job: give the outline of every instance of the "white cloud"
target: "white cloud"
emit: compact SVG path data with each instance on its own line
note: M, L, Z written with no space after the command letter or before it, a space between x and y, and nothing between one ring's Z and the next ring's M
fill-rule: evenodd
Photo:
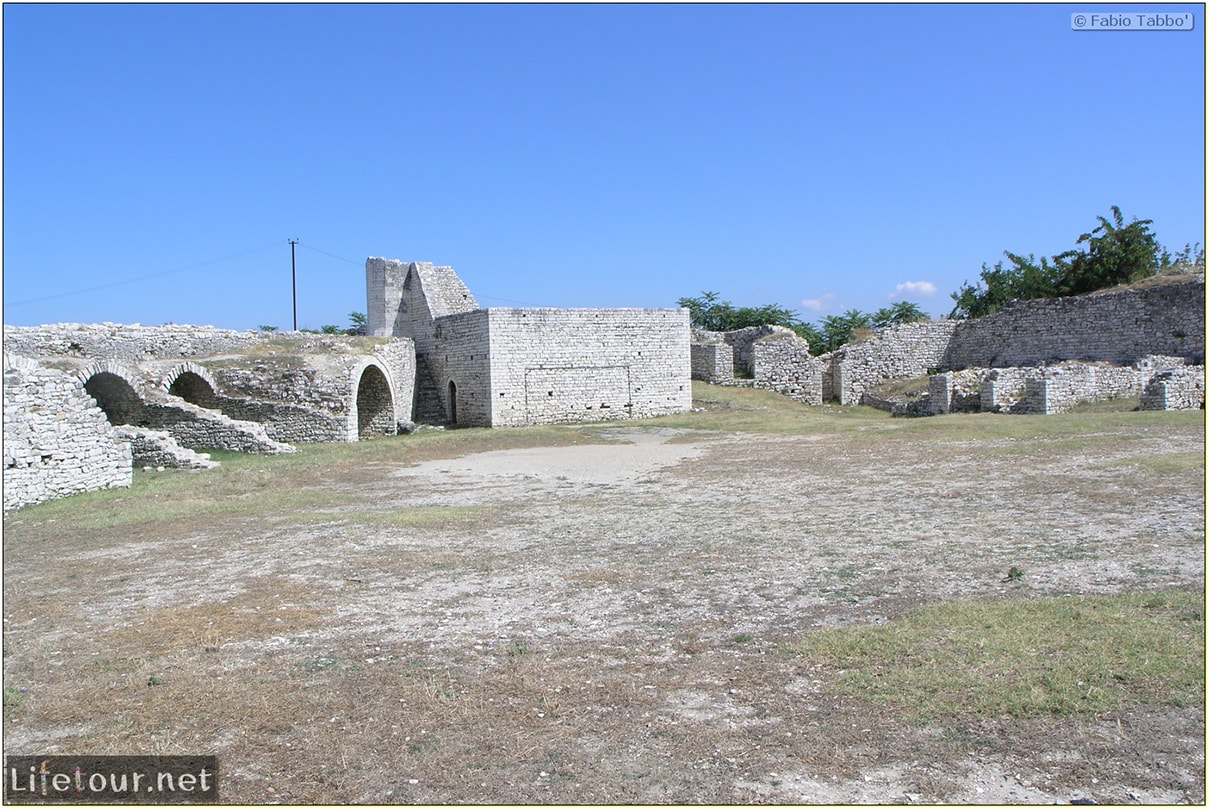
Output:
M805 299L801 301L801 307L806 310L816 312L820 312L827 308L835 299L835 292L827 292L818 298L810 299Z
M927 281L909 281L911 282L899 283L896 288L897 292L889 296L891 300L898 297L916 296L923 297L931 297L937 294L938 290L935 284Z

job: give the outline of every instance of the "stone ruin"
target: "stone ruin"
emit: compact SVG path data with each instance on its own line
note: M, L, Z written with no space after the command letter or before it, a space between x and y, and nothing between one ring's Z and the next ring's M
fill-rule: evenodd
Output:
M982 411L1019 414L1053 414L1083 403L1122 397L1140 397L1142 409L1204 409L1205 278L1175 277L1076 297L1022 302L996 314L975 320L945 320L897 326L818 357L810 356L808 343L786 327L764 326L723 333L694 330L692 349L693 378L716 384L745 385L777 391L809 405L831 402L879 407L900 416ZM885 391L888 382L926 379L925 389L906 395Z
M298 442L353 441L408 431L418 424L494 427L652 417L691 409L691 378L771 389L808 404L866 404L909 415L985 409L1009 413L1051 413L1104 396L1140 396L1143 408L1204 408L1204 277L1053 301L1032 301L978 321L943 321L900 326L821 357L810 356L808 344L788 329L768 325L724 334L691 330L686 309L481 308L452 268L371 257L366 264L368 336L268 333L173 325L67 324L4 328L4 510L84 491L130 485L134 468L215 466L205 449L288 454ZM878 389L888 382L928 376L927 393L907 402L879 398Z
M4 327L4 510L77 492L131 484L132 468L207 467L215 465L205 449L263 453L294 453L294 443L352 441L413 430L416 424L493 427L647 417L686 411L691 407L688 314L683 309L482 309L450 267L370 258L366 266L369 336L248 332L179 325L64 324L36 327Z

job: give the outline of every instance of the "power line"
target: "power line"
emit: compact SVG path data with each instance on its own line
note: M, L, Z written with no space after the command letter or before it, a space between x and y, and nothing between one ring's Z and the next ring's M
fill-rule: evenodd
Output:
M360 262L330 253L311 246L304 243L298 242L299 245L309 250L360 267L364 267L364 262Z
M364 267L364 262L352 260L311 246L299 241L298 245L312 251L347 263L359 267ZM530 302L519 301L511 299L481 294L476 294L475 297L523 306L540 308L543 305Z
M86 293L144 281L151 279L179 273L231 260L269 249L272 245L265 245L242 252L204 261L172 269L99 285L18 301L5 301L6 307L18 306Z

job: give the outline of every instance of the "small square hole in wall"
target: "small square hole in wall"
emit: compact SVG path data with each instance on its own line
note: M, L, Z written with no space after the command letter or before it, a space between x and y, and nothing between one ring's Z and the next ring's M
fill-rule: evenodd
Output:
M552 397L554 394L555 393L551 390L552 391L548 391L548 396Z

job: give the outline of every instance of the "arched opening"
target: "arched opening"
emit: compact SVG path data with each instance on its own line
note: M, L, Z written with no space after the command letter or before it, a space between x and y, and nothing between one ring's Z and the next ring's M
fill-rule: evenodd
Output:
M126 425L145 426L144 406L134 388L122 377L110 372L99 372L90 377L84 384L85 391L94 399L105 414L110 423L115 426Z
M187 371L180 374L169 388L168 392L198 406L210 409L220 409L217 400L215 392L208 381L196 373Z
M379 435L394 435L398 431L394 416L393 401L388 380L378 367L370 365L363 370L358 383L356 398L358 433L358 440Z
M457 417L457 389L454 381L450 380L448 387L449 421L452 425L456 426L458 422Z

